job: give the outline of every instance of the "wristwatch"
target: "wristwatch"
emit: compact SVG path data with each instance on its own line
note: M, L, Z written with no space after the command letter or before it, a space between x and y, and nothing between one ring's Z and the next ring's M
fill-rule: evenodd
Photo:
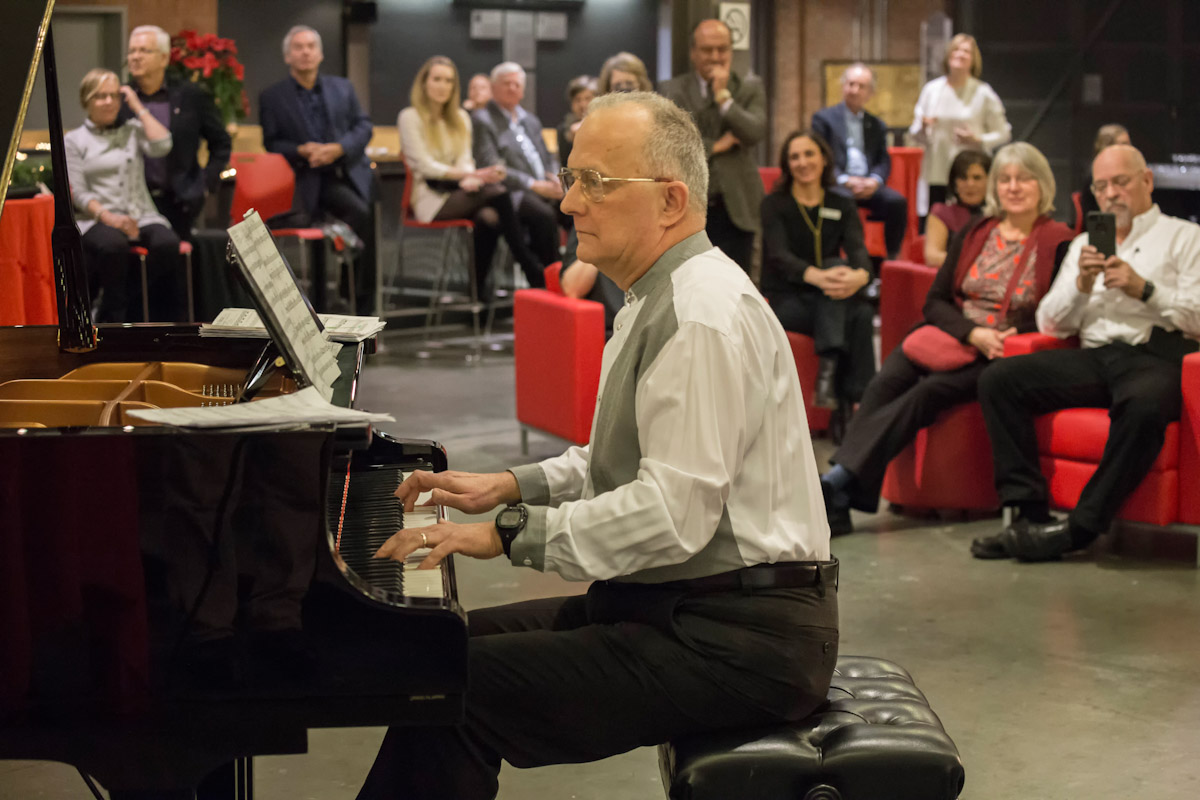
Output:
M1143 303L1147 302L1153 294L1156 288L1154 283L1149 280L1144 280L1144 288L1140 298Z
M502 543L503 551L506 557L511 558L511 546L514 539L524 528L528 520L528 511L524 505L514 505L502 509L496 517L495 524Z

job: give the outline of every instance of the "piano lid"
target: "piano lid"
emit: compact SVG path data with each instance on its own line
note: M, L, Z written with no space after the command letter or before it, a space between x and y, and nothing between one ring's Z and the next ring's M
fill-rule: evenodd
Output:
M28 103L34 84L55 0L28 0L23 2L5 4L4 23L0 27L0 75L17 77L24 76L25 80L0 81L0 136L8 140L0 176L0 214L2 214L12 169L18 147Z

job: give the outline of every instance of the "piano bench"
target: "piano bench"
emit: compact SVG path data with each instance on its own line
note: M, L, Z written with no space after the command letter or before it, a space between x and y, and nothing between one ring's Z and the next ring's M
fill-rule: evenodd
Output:
M732 729L683 737L659 746L660 773L670 800L856 800L953 800L960 795L966 776L956 747L907 671L893 662L869 657L845 656L839 657L828 694L828 702L810 716L797 722L754 729Z

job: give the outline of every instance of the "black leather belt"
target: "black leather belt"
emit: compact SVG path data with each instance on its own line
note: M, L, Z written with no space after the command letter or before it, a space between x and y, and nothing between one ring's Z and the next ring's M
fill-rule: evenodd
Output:
M838 587L839 561L834 558L826 562L781 562L773 564L760 564L728 572L697 578L665 582L657 585L663 588L671 588L694 592L742 591L747 592L781 588Z

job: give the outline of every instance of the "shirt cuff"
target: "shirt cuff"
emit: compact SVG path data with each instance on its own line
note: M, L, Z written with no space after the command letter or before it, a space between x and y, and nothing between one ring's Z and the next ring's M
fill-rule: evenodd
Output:
M541 571L545 571L545 555L547 536L547 517L549 509L545 506L532 506L524 504L528 515L525 527L512 541L510 547L510 561L515 566L529 567Z
M722 103L718 107L720 112L723 117L726 114L733 104L735 100L731 97Z
M1151 296L1145 303L1147 307L1161 314L1171 310L1175 303L1176 293L1174 289L1156 284L1154 291Z
M878 183L880 189L887 183L879 174L871 173L868 177L874 180Z
M850 176L845 173L837 175L836 180L837 184L843 186L847 183Z
M545 472L538 463L513 467L508 470L517 480L522 503L542 506L550 504L551 496L547 478Z

